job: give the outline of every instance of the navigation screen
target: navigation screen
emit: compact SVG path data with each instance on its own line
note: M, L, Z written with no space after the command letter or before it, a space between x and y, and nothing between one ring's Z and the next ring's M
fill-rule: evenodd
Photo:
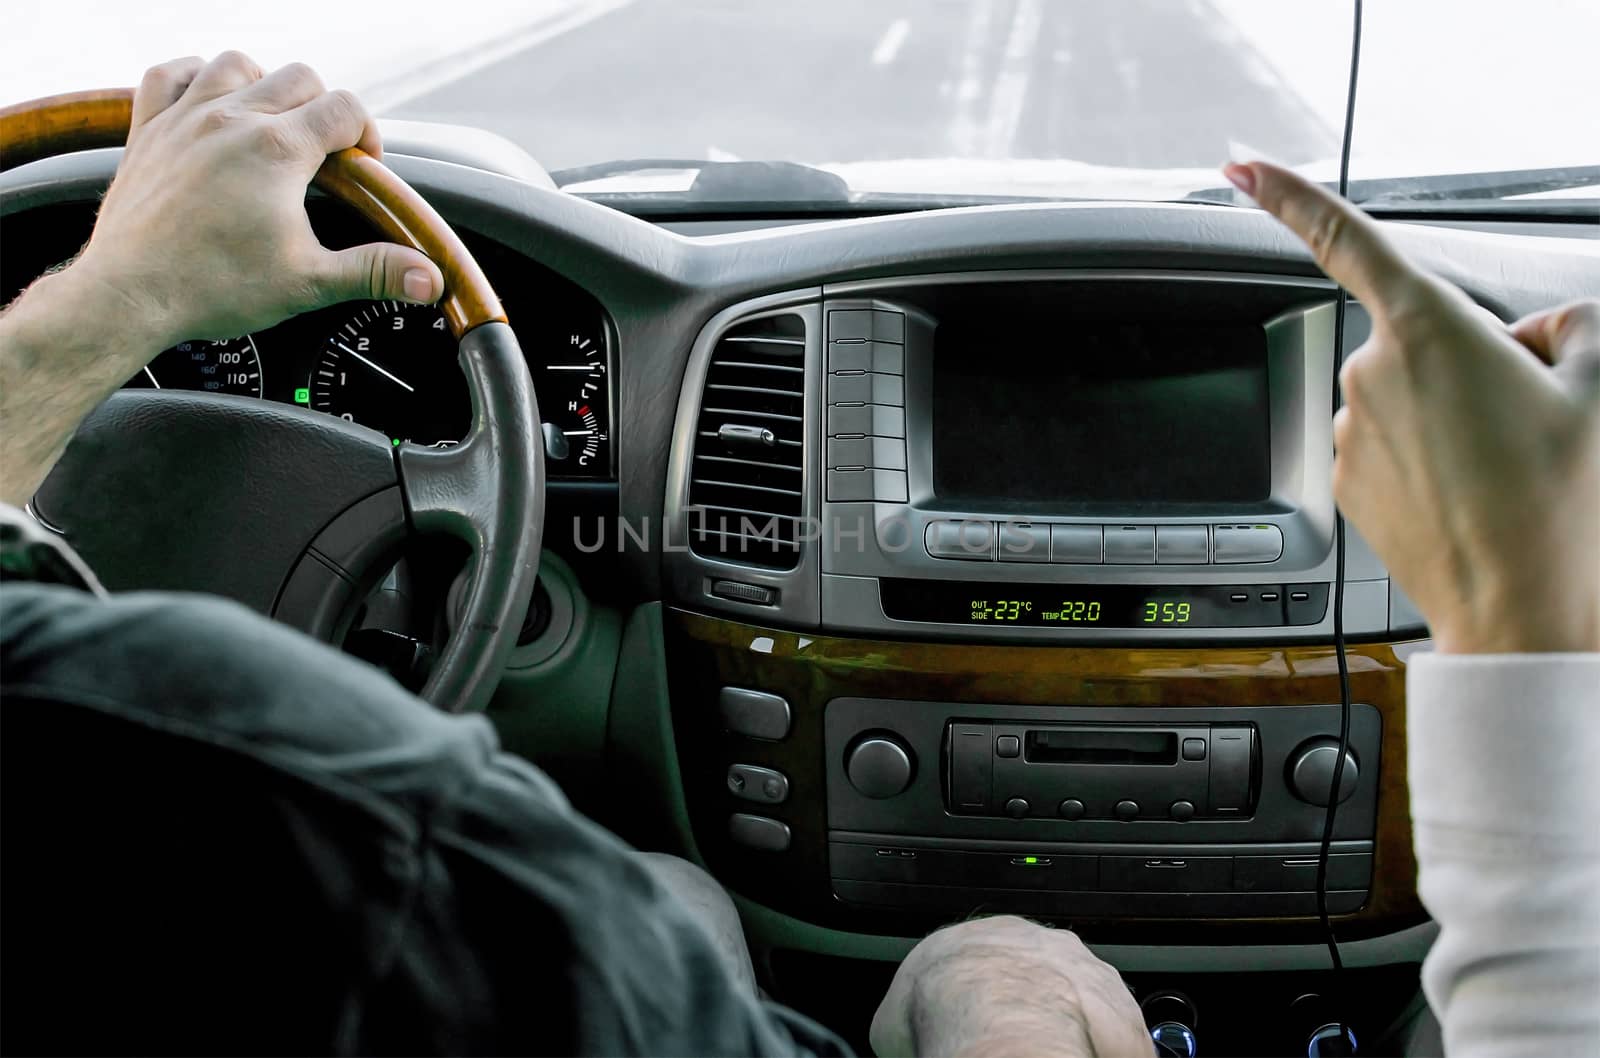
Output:
M933 460L935 495L971 509L998 501L1047 503L1116 505L1125 512L1131 504L1248 504L1266 501L1271 490L1265 333L1257 326L1107 324L1088 326L1077 320L1051 328L1038 324L965 329L941 324L936 337L933 403Z

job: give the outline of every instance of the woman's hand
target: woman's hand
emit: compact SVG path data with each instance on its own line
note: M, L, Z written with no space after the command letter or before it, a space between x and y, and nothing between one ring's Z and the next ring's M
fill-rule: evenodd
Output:
M1347 359L1340 375L1345 405L1334 417L1334 497L1429 622L1440 652L1502 653L1600 650L1600 301L1588 300L1550 310L1507 328L1454 287L1403 259L1374 222L1357 208L1288 171L1260 162L1225 167L1226 176L1304 240L1323 269L1355 296L1372 316L1373 336Z

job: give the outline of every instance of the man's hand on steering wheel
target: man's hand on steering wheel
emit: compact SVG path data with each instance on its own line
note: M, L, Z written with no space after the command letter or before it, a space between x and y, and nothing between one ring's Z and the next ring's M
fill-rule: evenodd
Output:
M314 70L294 63L267 75L246 55L229 50L208 63L194 57L173 60L148 70L136 92L127 148L87 246L71 270L81 281L93 284L138 308L128 315L149 326L147 356L183 339L232 337L324 305L362 298L436 302L444 288L440 270L419 251L383 241L336 252L325 250L314 235L303 204L307 186L327 155L353 145L380 157L379 133L361 103L349 91L328 91ZM136 373L143 362L125 364L124 376Z

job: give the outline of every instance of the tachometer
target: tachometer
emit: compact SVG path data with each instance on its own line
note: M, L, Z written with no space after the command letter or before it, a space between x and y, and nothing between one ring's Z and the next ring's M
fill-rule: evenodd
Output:
M603 336L574 332L550 349L543 365L543 376L537 382L542 417L560 431L562 441L547 445L549 472L555 476L604 474L610 467L609 416L609 392L606 351Z
M311 407L381 431L397 444L407 441L425 445L446 446L463 440L471 425L471 404L464 376L458 364L456 342L437 308L391 301L368 304L326 340L312 368L306 388L295 397Z
M246 335L239 338L185 341L158 355L128 384L135 388L178 389L230 394L261 398L263 394L263 377L254 338Z

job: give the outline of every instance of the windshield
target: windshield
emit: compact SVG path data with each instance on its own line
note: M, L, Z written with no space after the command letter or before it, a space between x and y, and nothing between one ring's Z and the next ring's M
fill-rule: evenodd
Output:
M571 190L727 199L848 200L870 195L1124 199L1224 198L1216 166L1231 157L1267 157L1327 180L1336 176L1350 54L1350 0L488 0L393 0L382 6L290 0L252 5L183 0L154 4L17 2L7 13L8 62L0 71L0 100L12 102L46 93L135 82L144 67L171 56L240 47L269 68L295 59L312 63L330 85L354 88L381 117L455 123L492 131L520 145ZM1600 97L1600 5L1590 0L1383 0L1367 5L1351 174L1353 198L1485 201L1505 196L1599 199L1600 133L1593 106ZM809 169L721 163L797 162Z

